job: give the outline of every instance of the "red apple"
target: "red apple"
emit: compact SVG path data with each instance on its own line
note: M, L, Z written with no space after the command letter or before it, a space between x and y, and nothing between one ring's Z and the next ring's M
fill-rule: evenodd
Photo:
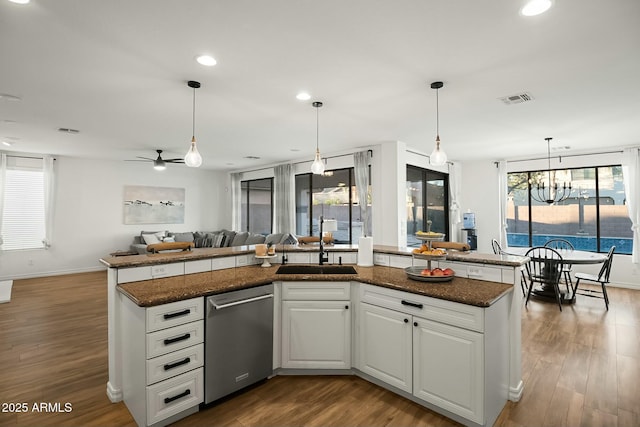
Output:
M453 270L449 268L445 268L444 271L443 269L444 275L449 276L453 276L455 274Z
M421 271L421 275L426 276L430 276L432 275L432 271L429 269L424 269Z
M443 270L439 268L436 268L432 270L431 273L432 276L444 276L444 272Z

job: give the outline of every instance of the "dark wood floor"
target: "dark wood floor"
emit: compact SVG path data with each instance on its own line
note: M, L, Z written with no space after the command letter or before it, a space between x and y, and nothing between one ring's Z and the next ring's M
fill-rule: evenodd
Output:
M12 302L0 306L0 426L131 426L135 424L123 403L111 404L106 395L107 369L107 336L106 273L101 272L14 281ZM610 287L611 306L607 313L602 300L579 297L577 304L565 307L561 314L556 305L532 301L523 312L523 375L525 390L521 402L507 404L496 424L502 426L640 426L640 292ZM456 424L445 418L356 377L340 376L336 377L277 377L176 423L180 426L357 426L443 426Z

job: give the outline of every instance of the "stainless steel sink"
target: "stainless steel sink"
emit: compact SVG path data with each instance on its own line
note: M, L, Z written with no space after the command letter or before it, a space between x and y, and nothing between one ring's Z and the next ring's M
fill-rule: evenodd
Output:
M276 274L298 274L302 275L309 274L357 274L356 270L353 266L347 265L297 265L294 264L290 265L282 265L277 269Z

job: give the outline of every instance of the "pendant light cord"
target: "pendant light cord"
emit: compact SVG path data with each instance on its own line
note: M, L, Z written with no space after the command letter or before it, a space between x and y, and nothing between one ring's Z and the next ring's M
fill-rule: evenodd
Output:
M436 117L437 115L437 136L439 139L439 89L440 88L436 89L437 108Z
M196 89L194 86L193 91L193 106L192 125L192 138L195 138L195 121L196 105L195 101L196 93L195 95Z
M319 107L316 107L316 122L317 126L316 133L317 138L316 139L316 146L317 152L319 149Z

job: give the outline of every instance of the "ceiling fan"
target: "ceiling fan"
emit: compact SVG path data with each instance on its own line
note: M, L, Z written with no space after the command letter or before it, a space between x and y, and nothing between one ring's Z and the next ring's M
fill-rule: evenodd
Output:
M162 170L166 169L166 163L184 163L184 159L180 158L167 159L163 159L161 156L162 150L159 149L155 151L158 153L158 157L155 159L138 156L136 157L143 160L128 160L131 161L149 161L153 162L154 169L158 170Z

